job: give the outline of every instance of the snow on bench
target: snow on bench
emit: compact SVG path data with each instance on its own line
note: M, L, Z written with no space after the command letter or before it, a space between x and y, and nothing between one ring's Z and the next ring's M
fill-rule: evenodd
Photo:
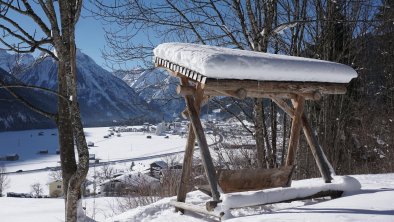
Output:
M359 181L352 177L348 176L334 176L332 183L325 183L321 181L313 180L308 184L300 184L290 187L266 189L268 190L242 192L236 193L222 194L222 199L223 201L221 205L222 210L227 210L233 208L239 208L249 206L254 206L272 203L276 203L282 201L300 198L307 197L323 191L339 191L350 192L359 190L362 187Z
M172 63L199 73L209 79L231 79L246 80L269 81L284 81L341 83L348 83L352 79L358 76L356 71L347 65L321 60L297 57L257 52L219 47L214 46L183 43L164 43L157 46L154 50L155 57L168 61Z

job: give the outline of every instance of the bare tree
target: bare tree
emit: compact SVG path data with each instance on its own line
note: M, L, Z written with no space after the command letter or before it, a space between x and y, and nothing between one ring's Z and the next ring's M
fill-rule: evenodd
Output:
M42 185L38 182L37 182L33 184L32 183L31 188L32 192L35 197L41 197L41 196L43 193L43 189Z
M100 183L104 181L112 178L116 171L115 170L110 164L103 164L96 173L96 178L98 178L98 182Z
M0 165L0 197L3 195L3 191L8 188L10 180L9 179L6 173L6 170L4 166L2 165Z
M62 176L62 171L60 170L53 170L55 171L51 171L49 174L50 179L54 181L61 181L63 177Z
M139 59L150 62L155 41L136 42L134 36L147 34L162 41L176 41L215 45L261 52L267 52L323 59L342 63L365 69L365 62L359 62L369 35L378 21L382 19L380 31L385 30L386 46L390 48L390 35L392 28L392 3L386 0L378 1L367 0L363 1L341 0L337 1L285 0L264 1L258 0L223 0L182 1L166 0L151 1L133 0L123 0L112 3L96 0L95 3L98 9L94 12L107 22L116 25L105 34L109 45L104 54L116 61ZM319 139L324 148L328 149L328 157L335 166L342 169L339 162L349 162L343 157L349 157L349 161L353 161L342 147L348 147L345 134L349 134L349 124L363 106L358 97L362 89L367 89L368 78L361 77L349 85L349 93L344 96L328 96L318 103L307 103L307 110L313 111L312 124L317 125ZM276 165L280 159L285 159L286 141L284 136L280 152L277 146L276 131L277 121L275 105L267 110L262 100L255 100L254 107L255 137L257 146L258 167L271 167ZM392 89L392 76L379 85ZM382 50L385 61L392 61L392 54L387 50ZM383 94L392 105L392 91L386 89ZM283 121L282 133L285 137L289 126L285 117ZM271 132L264 126L266 121L271 123ZM388 75L391 66L387 65L384 69ZM373 17L380 9L380 17ZM273 143L267 143L270 136ZM306 149L302 155L309 152Z
M65 199L65 215L66 221L77 221L77 217L84 217L83 213L78 215L80 203L81 193L81 185L85 180L88 170L88 150L82 125L77 97L75 27L79 18L82 6L82 0L64 1L41 0L37 1L15 0L17 1L0 1L0 28L2 35L0 42L5 49L21 53L26 53L39 50L50 56L58 62L58 94L60 95L58 101L58 113L54 115L37 108L32 108L45 116L55 119L59 129L60 153ZM20 17L30 19L34 27L25 27L16 22L16 17ZM75 158L74 145L74 141L77 148L78 156L78 163ZM24 103L30 107L33 107L28 103ZM53 47L54 51L49 49Z

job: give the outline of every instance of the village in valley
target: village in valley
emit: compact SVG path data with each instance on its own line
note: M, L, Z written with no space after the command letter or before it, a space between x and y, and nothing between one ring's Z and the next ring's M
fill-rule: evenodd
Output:
M182 166L182 157L188 131L189 121L163 122L156 124L151 124L147 122L138 126L121 126L90 128L85 129L89 151L90 173L84 185L84 196L118 196L127 195L132 187L147 186L153 189L158 189L166 179L163 178L168 174L178 177ZM11 197L24 197L57 198L63 195L60 168L58 160L59 151L57 143L45 143L45 150L34 143L40 144L40 140L46 141L50 138L55 137L57 133L55 130L35 130L14 132L12 136L19 134L23 139L25 135L35 142L23 141L30 146L37 147L37 149L27 151L16 147L25 146L20 141L16 143L9 143L8 148L12 150L20 150L16 153L0 156L0 160L6 168L11 182L7 189L3 190L3 195ZM222 146L230 146L222 141L237 141L238 145L231 146L242 146L241 141L244 147L253 146L252 137L244 130L240 124L228 122L221 122L214 120L205 120L204 125L207 130L207 136L212 149L217 150ZM35 197L27 185L25 190L19 189L12 182L12 177L35 172L48 172L48 178L42 178L35 180L43 189ZM44 163L29 160L32 156L45 159ZM198 150L198 143L195 141L195 149ZM195 164L198 164L198 155L196 155ZM4 133L1 138L11 136ZM249 137L251 141L245 141ZM2 153L7 153L6 149Z

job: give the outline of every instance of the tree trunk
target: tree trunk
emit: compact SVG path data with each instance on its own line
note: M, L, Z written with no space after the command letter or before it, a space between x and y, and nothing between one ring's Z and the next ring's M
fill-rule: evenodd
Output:
M258 168L264 168L265 151L264 144L263 123L263 116L262 109L263 111L262 99L257 99L255 100L254 109L255 129L255 135L257 154L257 162Z
M68 102L61 98L58 98L58 115L57 124L59 132L60 154L61 165L62 171L64 196L67 197L68 187L69 181L71 177L75 172L77 167L76 164L73 135L73 130L71 122L69 105ZM58 89L60 94L68 98L67 89L65 82L64 69L64 63L59 62L58 67ZM67 198L64 199L67 200Z
M275 103L271 100L270 107L271 105L271 132L272 144L272 148L270 160L270 168L273 168L277 166L276 160L277 154L277 115L277 111Z
M283 134L282 136L283 140L282 145L281 162L281 166L284 166L285 160L286 146L287 130L287 115L285 112L283 115Z
M267 127L265 121L266 120L264 106L262 103L262 108L261 110L262 114L262 118L263 134L266 147L265 153L266 151L265 159L267 168L271 168L271 160L270 162L271 155L270 155L272 151L271 146L269 139Z
M76 165L76 169L69 179L66 200L66 222L75 222L83 217L82 210L80 209L81 189L82 185L86 178L89 168L89 154L80 114L79 105L77 99L77 81L76 58L75 29L76 20L78 19L78 11L74 11L75 9L74 5L64 1L59 1L59 7L62 27L61 30L62 31L61 42L57 42L55 45L56 50L60 53L59 64L62 62L63 72L58 74L66 77L61 79L67 87L69 99L69 114L73 129L73 139L74 137L78 155L78 162ZM63 163L63 165L67 165L69 163Z
M70 91L71 98L70 105L70 111L71 119L73 126L73 131L77 149L78 153L78 160L77 169L70 179L68 188L66 208L67 209L66 216L66 220L71 222L77 221L78 216L78 211L79 203L81 196L81 187L83 182L84 182L89 169L89 154L87 145L83 129L80 113L79 105L77 99L76 67L76 54L74 38L74 34L73 31L70 35L70 45L66 57L68 57L68 61L66 63L66 79L68 87Z

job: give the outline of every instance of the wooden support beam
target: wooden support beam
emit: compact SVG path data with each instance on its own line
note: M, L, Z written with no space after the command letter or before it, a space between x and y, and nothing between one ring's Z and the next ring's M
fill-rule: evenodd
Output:
M297 96L297 94L305 98L305 100L320 100L322 96L321 96L320 92L300 93L278 92L274 92L252 91L247 89L241 88L240 89L233 91L229 90L225 91L215 90L206 89L204 92L205 95L214 96L228 96L236 98L243 99L247 97L254 98L270 98L272 97L284 99L295 99ZM242 90L240 95L239 90L241 90Z
M247 92L244 88L240 88L238 89L233 91L229 90L217 91L215 92L217 93L221 96L226 96L233 97L239 99L245 99L247 96Z
M266 98L275 97L285 99L296 99L298 94L300 96L301 96L306 100L320 100L322 96L320 92L319 91L311 92L299 92L295 91L290 93L291 92L274 92L256 91L248 90L248 97L255 98Z
M175 206L173 207L179 208L190 211L207 215L216 217L220 219L221 218L224 216L224 212L220 212L218 213L213 211L209 211L206 209L202 207L197 206L192 204L184 203L185 202L170 201L170 205Z
M193 96L189 95L184 96L188 111L190 120L192 124L199 146L202 160L205 171L212 193L212 197L214 201L219 201L220 197L217 187L217 180L215 170L209 150L208 146L202 125L200 120L198 111L196 109ZM197 88L195 98L199 97L203 98L203 90L199 84ZM182 78L182 86L188 86L189 84L187 78Z
M330 167L328 161L325 156L324 152L319 144L317 139L315 135L312 130L312 128L309 123L307 119L305 113L304 115L303 113L302 118L303 131L315 160L321 174L323 178L326 183L331 183L332 180Z
M293 103L295 111L293 121L292 119L292 124L288 149L286 162L286 166L289 166L294 165L295 156L296 152L299 142L300 133L302 125L302 118L301 118L303 111L304 105L304 101L305 101L303 97L298 97Z
M315 160L321 174L323 178L326 183L330 183L332 179L331 174L329 163L328 163L323 150L321 146L320 146L316 137L313 132L312 128L309 123L305 114L304 112L301 117L302 121L302 125L303 131ZM294 109L289 106L284 100L273 97L271 99L285 112L292 118L296 117L295 116L295 112Z
M200 108L204 106L209 102L210 96L208 96L204 95L202 102L200 104ZM186 106L185 110L182 111L181 114L183 118L188 119L189 117L189 115L187 107Z
M177 94L180 95L184 96L187 95L194 95L196 91L196 88L191 86L188 86L178 85L176 89Z
M272 92L305 93L310 93L318 91L323 94L346 94L346 84L338 83L331 83L309 82L286 82L264 81L242 80L243 81L235 80L221 80L207 79L204 90L220 90L218 91L235 90L242 88L246 89L249 91Z
M287 103L287 102L282 99L278 98L274 96L271 96L270 99L275 102L278 106L279 107L292 118L294 118L295 114L294 113L294 109L290 107Z
M191 124L189 124L189 130L187 142L185 150L184 158L182 168L182 172L177 194L177 201L180 202L185 202L186 198L186 195L189 189L189 182L192 169L192 165L193 153L195 145L195 133L193 128ZM176 207L176 212L181 211L183 214L183 209L177 208Z

